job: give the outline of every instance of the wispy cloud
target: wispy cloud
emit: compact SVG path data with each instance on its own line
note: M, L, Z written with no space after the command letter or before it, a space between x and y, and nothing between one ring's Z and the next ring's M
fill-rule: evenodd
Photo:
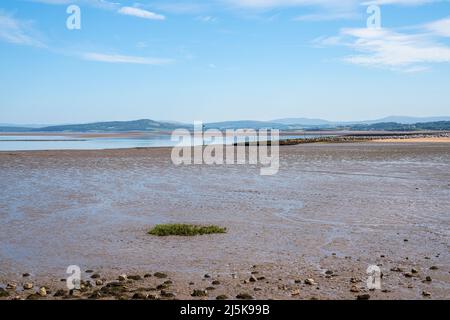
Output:
M45 47L44 43L37 39L37 32L34 30L32 21L25 21L17 19L11 15L4 12L0 11L0 40L19 45L23 45L39 47Z
M424 31L414 34L400 33L389 29L347 28L341 30L338 36L317 39L315 43L327 46L332 45L338 45L345 46L357 52L352 55L344 57L344 61L354 64L366 66L386 68L408 72L416 72L428 69L430 65L438 63L446 63L450 62L450 48L436 40L434 35ZM434 22L427 25L434 25Z
M81 57L86 60L93 61L103 62L108 63L119 63L132 64L153 65L165 65L174 61L170 59L153 58L134 56L123 55L115 54L108 54L91 52L89 53L85 53L81 54Z
M120 4L116 2L105 0L29 0L27 1L54 5L62 5L77 4L88 5L94 7L105 9L115 10L116 9L120 6Z
M128 15L137 17L152 20L165 20L165 16L149 11L142 9L134 7L123 7L118 10L118 13L125 15Z
M439 36L448 37L450 37L450 15L449 17L429 23L424 26L426 30L427 30Z

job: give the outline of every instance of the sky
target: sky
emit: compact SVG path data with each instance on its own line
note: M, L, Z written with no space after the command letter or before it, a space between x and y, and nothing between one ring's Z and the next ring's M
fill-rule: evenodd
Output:
M450 1L438 0L212 0L136 0L1 0L0 5L0 123L31 124L56 124L119 120L147 119L189 122L195 121L264 120L292 117L319 118L336 121L348 121L374 119L392 115L421 116L450 116ZM68 7L74 5L80 9L80 29L74 27L78 19ZM380 19L374 18L379 9Z

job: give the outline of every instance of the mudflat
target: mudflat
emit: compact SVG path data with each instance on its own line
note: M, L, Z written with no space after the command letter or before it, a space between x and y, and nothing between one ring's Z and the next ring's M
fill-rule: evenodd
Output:
M43 285L48 289L45 298L75 298L66 291L54 297L58 289L65 290L66 268L76 264L82 269L82 279L87 282L77 297L93 297L102 299L151 298L204 299L250 297L262 299L354 299L358 297L376 299L450 299L450 145L446 143L410 143L368 142L345 144L315 144L280 147L280 172L274 176L259 176L259 167L247 165L208 165L174 166L170 160L171 148L79 151L0 152L0 288L12 284L1 299L41 297L33 294ZM160 223L182 223L213 224L227 228L227 233L192 237L157 237L146 234L150 227ZM382 271L381 289L371 291L366 287L367 267L377 265ZM123 278L119 290L108 290L117 286L115 279L122 274L139 276ZM33 282L33 289L22 289L24 282Z

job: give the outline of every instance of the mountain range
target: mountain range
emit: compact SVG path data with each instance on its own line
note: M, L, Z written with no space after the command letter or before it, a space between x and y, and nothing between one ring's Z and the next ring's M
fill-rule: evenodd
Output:
M450 130L450 117L429 117L425 118L398 116L391 116L385 118L374 120L347 122L336 122L320 119L298 118L292 118L278 119L270 121L254 121L250 120L230 121L210 123L205 123L205 129L217 129L221 130L232 129L260 129L269 128L283 130L298 130L302 129L309 130L339 129L356 130L418 130L423 129ZM192 129L194 125L170 121L157 121L145 119L130 121L121 121L99 122L83 124L56 125L50 126L0 124L0 132L97 132L114 132L147 131L153 132L164 131L171 131L182 128L187 129Z

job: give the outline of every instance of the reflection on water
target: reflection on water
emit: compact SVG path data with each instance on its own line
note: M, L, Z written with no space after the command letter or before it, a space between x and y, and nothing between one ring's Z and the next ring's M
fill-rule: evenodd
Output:
M142 148L155 147L172 147L180 144L178 140L172 141L170 135L152 135L139 137L117 138L106 137L98 138L93 138L62 136L27 136L24 135L20 136L0 136L0 151L20 151L43 150L89 150L112 149ZM225 139L214 139L206 136L204 141L200 138L192 138L193 145L210 144L223 144ZM255 137L246 138L242 136L237 136L235 142L242 142L247 141L254 142L259 139ZM281 136L280 139L304 139L305 135L291 135L289 136ZM187 145L192 144L187 140L183 140L182 144ZM307 137L317 137L314 134Z

